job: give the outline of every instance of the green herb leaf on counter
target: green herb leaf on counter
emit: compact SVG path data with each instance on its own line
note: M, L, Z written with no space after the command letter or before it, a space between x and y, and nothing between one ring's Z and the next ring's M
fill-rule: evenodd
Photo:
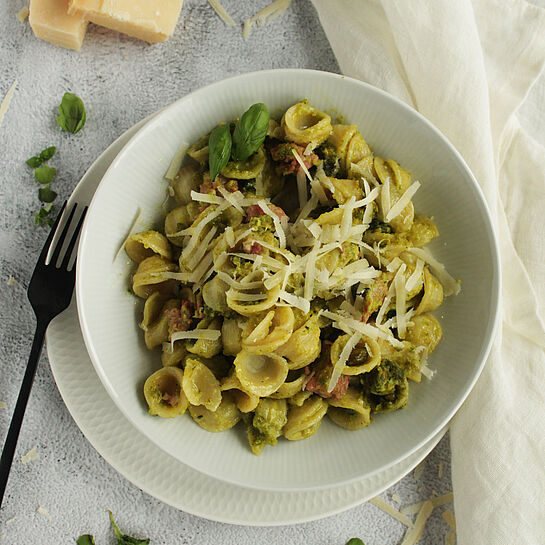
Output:
M37 168L41 166L43 162L42 158L38 156L33 156L26 160L25 163L29 166L33 168Z
M210 134L209 141L209 165L211 181L214 181L217 175L226 165L229 160L231 153L232 141L229 124L223 124L214 128Z
M117 545L149 545L150 539L140 539L125 535L121 532L114 521L112 512L108 510L110 519L115 535L117 539Z
M56 147L55 146L51 146L46 148L40 152L39 157L43 162L45 162L49 160L55 155L56 151Z
M48 203L52 203L55 199L57 197L57 193L54 191L50 189L49 185L46 186L39 189L39 198L41 202Z
M77 545L95 545L95 541L93 536L88 534L86 534L79 537L76 542Z
M59 109L59 115L57 118L57 122L62 129L75 134L81 130L85 124L86 120L86 113L83 101L79 97L72 93L66 92L63 97Z
M41 184L48 184L52 181L56 174L56 169L53 167L46 166L40 167L35 169L34 174L37 181Z
M46 224L52 226L54 222L54 218L50 215L53 209L53 205L54 204L50 203L40 208L39 212L34 215L34 221L35 225L40 226Z
M345 544L348 545L365 545L363 541L361 539L357 538L352 538Z
M233 144L232 156L235 161L243 161L256 152L265 139L268 129L270 116L267 107L262 103L256 103L249 108L241 117L234 130L232 138Z

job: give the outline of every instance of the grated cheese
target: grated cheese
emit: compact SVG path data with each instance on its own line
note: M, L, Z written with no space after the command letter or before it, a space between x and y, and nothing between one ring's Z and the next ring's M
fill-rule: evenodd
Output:
M179 340L188 339L217 340L221 337L221 330L203 329L196 329L192 330L175 332L171 334L170 343L173 349L174 342Z
M199 239L201 232L205 229L206 225L222 214L224 210L228 207L228 203L225 201L216 208L213 212L209 213L204 217L201 220L198 224L194 229L192 236L189 242L182 252L182 256L185 258L193 253L197 244L200 244ZM182 231L180 235L184 232Z
M235 290L231 288L227 293L227 296L231 299L237 301L244 301L248 302L261 301L267 299L268 295L260 293L261 294L249 294L240 292Z
M4 401L0 401L0 409L7 409L7 405Z
M279 297L283 300L290 305L299 309L306 315L310 310L310 302L306 299L302 297L289 293L282 289L279 293Z
M428 367L426 362L421 366L420 370L423 376L424 375L427 379L431 380L432 379L436 372Z
M396 274L395 281L396 305L396 312L398 335L401 340L405 338L407 324L406 311L406 299L405 278L403 274Z
M30 450L25 454L21 456L21 463L25 465L36 459L39 455L36 449L37 448L33 448Z
M242 35L244 39L247 39L250 35L254 25L254 21L250 18L244 21Z
M307 190L306 179L304 171L300 167L297 171L296 177L298 193L299 207L303 209L307 202Z
M443 476L444 467L443 462L441 462L439 463L438 472L438 477L440 480Z
M350 229L352 225L352 215L354 207L356 200L353 195L349 200L344 206L343 216L341 221L340 232L340 242L344 242L348 238L350 233Z
M0 127L2 124L3 118L8 110L16 88L17 84L17 80L15 80L10 87L0 105Z
M394 278L389 287L389 289L385 299L377 315L375 322L378 325L380 325L393 297L395 289L396 280L398 276L403 274L407 266L403 263L398 269L396 274Z
M218 196L206 193L202 193L192 190L190 194L193 201L200 202L204 202L212 204L220 204L225 200Z
M407 291L410 291L415 288L423 273L424 261L418 257L417 262L415 269L408 279L405 285Z
M304 162L296 150L292 148L292 153L299 164L304 173L311 183L313 179Z
M231 248L235 246L235 241L234 232L231 226L227 226L224 232L224 234L225 240L229 248Z
M219 189L220 192L224 198L226 200L238 211L244 215L244 210L240 203L244 198L240 191L230 192L225 189L225 188L220 186Z
M235 26L236 24L235 22L225 9L221 3L217 0L207 0L216 13L225 24L231 26Z
M311 186L311 190L317 197L322 205L328 204L329 200L324 191L322 184L328 181L325 173L322 168L318 168L316 172L316 178L310 181Z
M334 389L341 375L345 365L353 350L361 338L361 334L355 331L351 336L346 343L341 352L338 360L335 364L330 380L328 384L327 391L329 393Z
M257 289L263 287L264 283L260 281L250 282L252 281L245 282L241 282L234 279L226 273L221 271L216 274L221 280L233 287L240 290L249 289Z
M6 282L9 287L12 287L16 285L18 283L12 275L9 275L7 282Z
M418 181L413 182L395 204L391 207L389 211L385 217L386 222L390 222L402 212L404 208L408 205L411 199L421 185Z
M424 502L417 516L413 527L408 530L405 536L401 545L415 545L420 539L424 529L426 523L433 510L433 503L429 500Z
M313 193L310 198L301 210L296 220L295 225L302 220L307 218L310 213L316 206L318 202L318 197Z
M259 258L261 259L263 264L272 270L280 270L286 267L286 265L273 258L269 256L265 256L252 254L247 254L235 252L231 252L227 255L241 258L246 260L253 261Z
M174 156L164 177L168 180L173 180L180 169L182 164L183 159L188 148L188 144L184 141L179 148Z
M17 19L22 23L25 23L28 18L29 14L29 7L25 5L16 15Z
M460 285L446 270L445 266L433 257L429 251L423 248L411 248L409 251L426 262L430 268L432 273L436 276L443 287L445 296L454 295L458 294L460 291Z
M274 213L270 209L267 204L263 201L258 201L259 206L268 216L272 218L277 236L279 240L279 244L281 248L286 248L286 236L283 228L280 222L280 218Z
M400 522L409 528L413 528L413 524L411 520L381 498L378 496L368 501L374 505Z
M47 518L48 521L51 522L51 517L49 513L45 508L40 506L37 510L38 513L46 518Z
M307 258L305 270L304 298L310 301L312 298L314 285L314 281L316 269L316 260L318 256L318 250L319 248L318 243L316 243L309 254L307 254Z
M390 194L389 179L388 177L382 186L380 196L381 194L381 203L383 216L385 219L390 210Z
M191 276L190 281L195 283L196 285L200 284L201 280L206 274L209 268L213 268L213 252L209 252L202 260L198 266L196 267Z
M403 262L402 261L399 257L395 257L386 267L387 271L391 272L395 272L400 267Z
M448 503L453 503L453 493L447 493L447 494L434 498L430 498L434 508L442 506ZM421 508L424 502L418 502L407 506L401 509L401 513L408 515L417 513Z
M205 255L209 247L209 245L214 237L217 231L217 227L213 226L209 231L200 244L189 260L187 261L187 265L190 270L194 269Z
M360 200L356 201L354 207L357 208L362 207L369 204L375 200L379 195L381 190L377 187L372 190L367 196ZM341 207L346 206L346 204L339 206Z

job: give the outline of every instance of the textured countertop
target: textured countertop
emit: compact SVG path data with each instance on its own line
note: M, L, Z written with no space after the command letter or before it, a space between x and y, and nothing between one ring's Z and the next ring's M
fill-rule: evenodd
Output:
M50 145L57 146L57 154L50 163L58 172L52 186L59 194L57 201L63 203L94 159L119 135L144 117L200 86L240 73L269 68L309 68L338 72L338 67L310 0L295 0L285 14L263 28L255 30L247 41L242 39L240 27L226 27L204 0L186 0L175 34L167 43L152 46L90 24L82 49L78 54L35 39L28 24L19 23L15 15L28 1L9 0L0 4L0 101L14 81L18 81L13 101L0 129L0 305L2 320L0 331L1 392L0 435L4 440L30 349L35 321L25 295L29 279L48 230L33 225L33 215L39 208L36 183L24 160ZM141 491L111 468L86 440L73 421L58 392L44 350L34 384L0 516L0 543L19 545L34 544L72 544L81 533L94 533L98 544L114 543L105 509L112 509L121 528L128 534L149 537L152 544L291 544L344 545L350 537L359 536L369 545L395 545L401 543L406 527L369 503L317 522L274 528L251 528L215 523L178 511ZM426 499L433 493L443 494L451 491L448 435L428 456L421 471L411 473L381 496L396 507ZM84 99L88 123L77 136L61 132L56 123L56 110L65 91L72 91ZM426 545L442 544L449 527L441 515L447 506L434 509L420 543ZM222 3L238 23L268 4L267 0L246 1L226 0ZM20 457L35 447L39 457L23 465ZM51 518L38 512L43 507Z

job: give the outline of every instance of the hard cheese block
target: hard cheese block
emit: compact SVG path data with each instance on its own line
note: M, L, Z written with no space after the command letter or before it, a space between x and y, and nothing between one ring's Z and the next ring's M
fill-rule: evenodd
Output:
M150 42L161 42L167 40L174 30L182 7L183 0L69 0L68 13L82 16L94 23L129 35Z
M35 35L39 38L54 44L79 51L84 38L87 26L87 22L81 14L68 14L68 0L30 0L30 7L29 22Z

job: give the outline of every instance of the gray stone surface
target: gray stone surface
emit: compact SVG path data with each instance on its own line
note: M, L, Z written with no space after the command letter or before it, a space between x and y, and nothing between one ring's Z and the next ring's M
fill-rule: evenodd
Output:
M0 3L0 97L4 96L14 79L18 81L17 91L0 130L0 300L2 322L0 328L0 398L8 407L0 410L0 437L5 437L30 348L35 321L25 293L38 254L47 235L47 229L33 226L33 213L38 210L37 185L23 160L52 144L59 150L50 164L59 170L53 185L62 203L97 155L121 133L140 119L200 86L236 74L267 68L299 67L338 71L336 62L310 0L295 0L286 14L243 41L239 28L226 27L204 0L187 0L175 34L166 44L151 45L90 25L81 53L64 50L35 39L28 24L21 24L14 16L28 0L9 0ZM369 503L322 521L278 528L237 527L208 521L178 511L145 494L114 471L89 444L74 423L60 397L44 354L41 359L0 518L0 544L72 544L81 533L94 533L98 544L114 543L105 509L111 509L126 532L151 538L153 544L304 544L343 545L350 537L359 536L369 545L393 545L401 542L405 527ZM448 438L443 439L427 459L421 479L409 475L382 495L390 503L395 493L407 504L427 498L434 491L440 495L451 490ZM86 128L76 136L61 132L56 124L56 110L64 92L70 90L83 98L88 112ZM420 543L427 545L441 544L448 529L439 507L433 513ZM238 23L267 4L269 0L244 1L224 0L223 4ZM20 457L34 446L40 457L25 466ZM38 506L46 507L52 521L37 513ZM444 469L442 478L438 478L440 464Z

